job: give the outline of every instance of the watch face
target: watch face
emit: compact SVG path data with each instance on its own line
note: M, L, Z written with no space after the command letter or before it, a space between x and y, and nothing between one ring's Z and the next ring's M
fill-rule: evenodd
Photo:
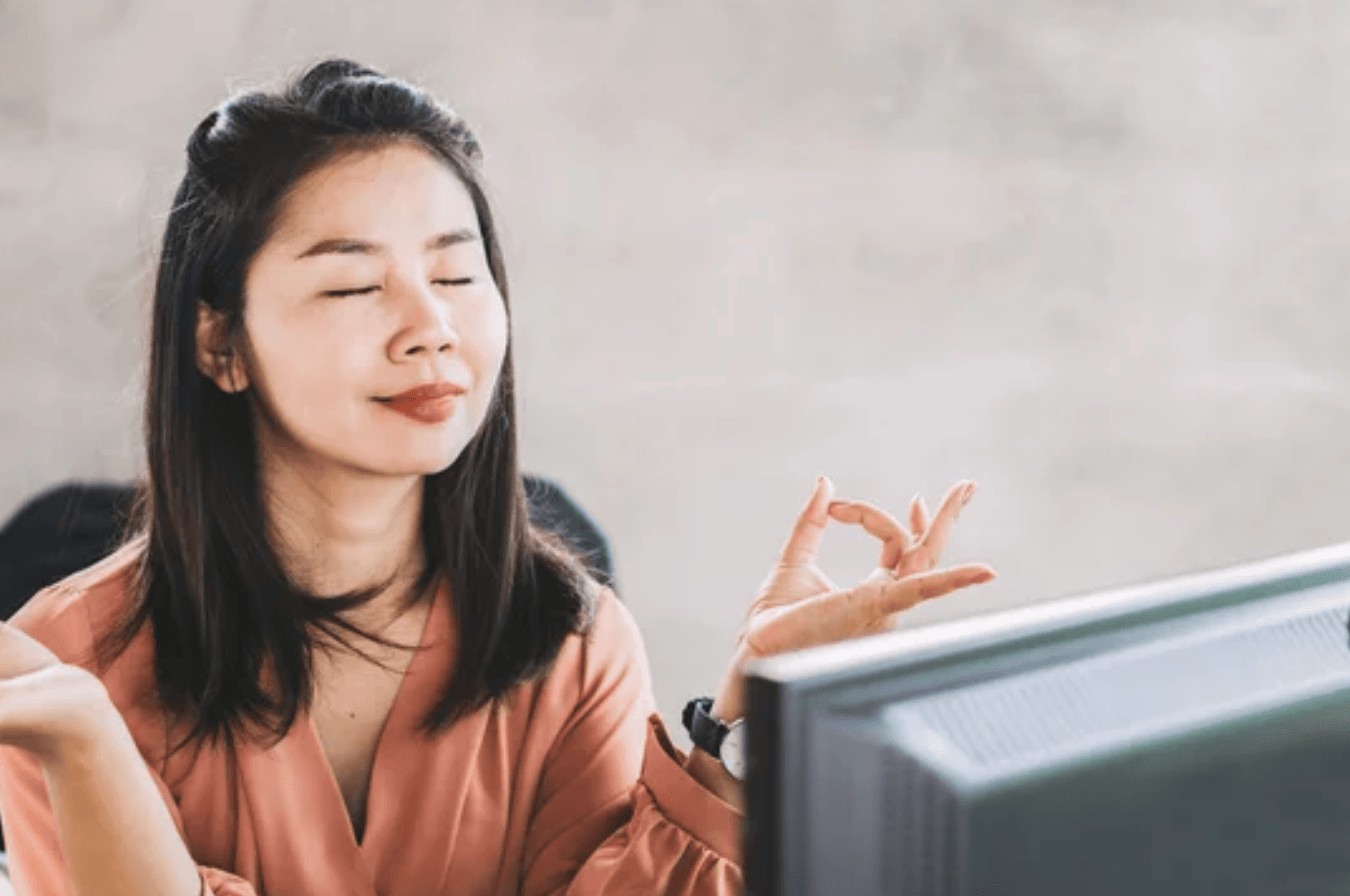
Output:
M721 744L720 757L724 765L730 774L738 780L744 780L745 774L745 751L744 746L745 730L744 719L737 721L731 726Z

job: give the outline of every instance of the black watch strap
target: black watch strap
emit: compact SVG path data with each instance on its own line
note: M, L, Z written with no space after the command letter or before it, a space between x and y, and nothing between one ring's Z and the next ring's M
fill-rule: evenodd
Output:
M691 699L685 706L682 716L682 720L693 744L714 757L720 759L722 743L730 729L727 725L709 716L714 700L708 697Z

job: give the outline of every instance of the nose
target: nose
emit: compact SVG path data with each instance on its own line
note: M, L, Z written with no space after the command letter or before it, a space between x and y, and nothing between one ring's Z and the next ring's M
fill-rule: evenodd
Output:
M429 283L406 282L396 287L400 325L389 346L390 359L396 362L409 359L416 359L454 350L459 346L459 335L454 325L451 302L438 294Z

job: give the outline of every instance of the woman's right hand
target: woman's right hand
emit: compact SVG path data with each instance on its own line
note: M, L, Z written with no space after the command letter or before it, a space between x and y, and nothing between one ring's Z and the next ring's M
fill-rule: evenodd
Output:
M45 764L64 761L90 747L97 740L99 730L110 719L109 710L115 711L102 682L92 673L78 666L63 662L45 646L14 626L0 622L0 744L18 747L32 753Z

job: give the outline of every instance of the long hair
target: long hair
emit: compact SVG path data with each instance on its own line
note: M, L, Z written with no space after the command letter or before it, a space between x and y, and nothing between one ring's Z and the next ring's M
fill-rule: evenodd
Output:
M251 387L234 395L220 390L197 366L196 328L199 301L223 316L230 339L243 346L244 284L249 263L271 234L280 206L298 180L340 154L411 141L444 162L460 179L472 198L490 270L509 313L508 288L499 240L478 171L481 149L463 119L422 91L346 60L330 60L315 65L283 90L237 95L205 117L189 138L185 172L168 218L157 272L144 424L148 464L132 535L146 540L128 612L98 642L99 661L106 664L124 651L147 620L153 628L157 695L174 720L190 722L180 747L201 737L234 739L249 722L281 739L311 698L313 650L330 638L360 653L343 633L390 645L344 618L346 611L379 596L383 584L337 596L311 594L288 577L268 534L254 422L258 398ZM518 462L511 351L508 345L493 399L480 429L449 468L425 478L420 531L426 566L404 606L411 607L447 583L458 636L455 672L419 729L429 736L547 671L568 634L587 630L592 613L589 581L580 563L556 540L531 526Z

